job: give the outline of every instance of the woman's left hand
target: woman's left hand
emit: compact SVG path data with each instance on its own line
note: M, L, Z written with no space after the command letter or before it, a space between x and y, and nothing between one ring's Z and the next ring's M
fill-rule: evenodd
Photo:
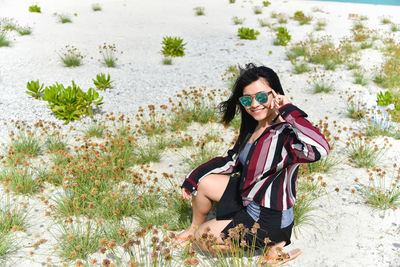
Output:
M291 103L285 95L275 94L277 93L273 90L272 89L273 100L272 98L271 107L269 108L273 109L277 109L276 110L285 105Z

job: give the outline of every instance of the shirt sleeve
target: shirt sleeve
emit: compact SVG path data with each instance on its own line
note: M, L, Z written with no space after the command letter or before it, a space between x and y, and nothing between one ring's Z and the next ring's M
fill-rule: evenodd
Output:
M217 157L210 160L204 163L198 167L193 170L187 175L185 180L181 187L185 187L192 193L196 193L199 182L206 176L211 173L216 174L228 174L233 173L238 171L239 159L238 155L233 149L229 149L225 157Z
M312 162L316 161L325 156L329 153L330 149L329 143L316 127L313 126L306 118L307 114L292 104L286 104L279 109L279 111L284 120L292 126L293 131L295 135L295 139L292 139L291 148L295 157L295 162L298 163Z

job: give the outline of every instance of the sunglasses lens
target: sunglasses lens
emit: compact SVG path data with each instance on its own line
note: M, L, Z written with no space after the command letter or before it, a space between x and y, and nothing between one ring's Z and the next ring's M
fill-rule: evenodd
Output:
M250 106L252 102L252 97L250 96L243 96L239 98L240 101L243 106L246 107Z
M268 100L268 93L262 92L258 92L260 93L257 93L255 97L257 101L261 104L263 104L267 102Z

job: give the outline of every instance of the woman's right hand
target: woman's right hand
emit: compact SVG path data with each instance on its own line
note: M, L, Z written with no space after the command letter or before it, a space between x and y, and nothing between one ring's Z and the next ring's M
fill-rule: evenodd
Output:
M183 199L190 199L192 195L191 193L187 188L183 187L182 190L182 195Z

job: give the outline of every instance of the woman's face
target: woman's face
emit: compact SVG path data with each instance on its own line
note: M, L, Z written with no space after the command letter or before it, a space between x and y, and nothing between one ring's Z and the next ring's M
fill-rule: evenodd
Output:
M255 95L260 92L270 92L273 90L264 79L260 79L245 87L243 91L243 96L248 95L252 96L252 101L250 106L244 107L248 114L252 116L256 120L259 122L265 121L276 114L270 108L273 97L271 93L268 94L268 102L261 104L256 100Z

